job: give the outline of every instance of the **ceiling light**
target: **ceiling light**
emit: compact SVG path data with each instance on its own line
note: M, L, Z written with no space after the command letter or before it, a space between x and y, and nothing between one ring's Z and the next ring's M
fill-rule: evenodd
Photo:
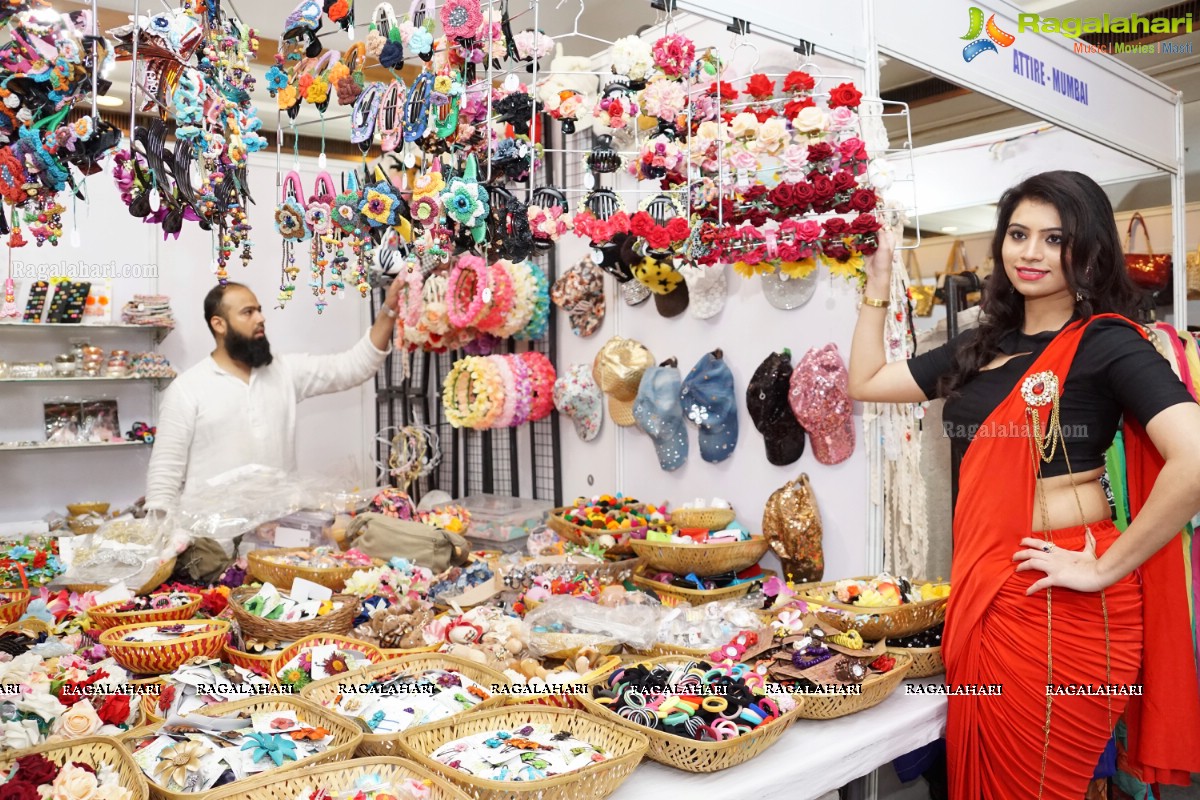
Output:
M99 106L111 108L123 106L123 100L117 97L103 96L96 97L96 104Z
M958 231L958 226L944 226L939 229L943 233L954 233Z

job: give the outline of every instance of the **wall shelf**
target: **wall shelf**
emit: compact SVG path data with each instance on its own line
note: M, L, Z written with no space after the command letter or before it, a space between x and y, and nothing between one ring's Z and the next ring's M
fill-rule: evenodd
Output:
M0 444L0 452L29 452L122 448L143 447L149 449L150 445L140 441L117 441L115 442L96 442L69 444L49 444L45 443L33 444L4 443Z
M14 322L0 322L0 331L15 331L50 330L59 331L67 329L84 332L91 331L148 331L152 333L156 343L164 340L174 328L168 327L122 323L100 324L70 323L36 323Z
M147 382L166 383L174 379L172 378L134 377L109 377L55 376L53 377L21 378L0 378L0 384L7 383L40 383L63 382L93 383L134 382Z

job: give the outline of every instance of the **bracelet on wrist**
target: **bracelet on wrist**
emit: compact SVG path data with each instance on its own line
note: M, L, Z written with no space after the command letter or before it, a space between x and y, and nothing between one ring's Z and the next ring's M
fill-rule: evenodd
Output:
M878 299L869 297L864 295L862 301L864 305L876 308L887 308L890 301L886 299Z

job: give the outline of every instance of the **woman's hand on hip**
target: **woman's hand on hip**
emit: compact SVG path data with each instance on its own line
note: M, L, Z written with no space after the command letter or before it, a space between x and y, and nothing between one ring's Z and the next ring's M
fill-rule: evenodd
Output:
M1046 576L1032 583L1026 593L1030 595L1053 586L1057 586L1083 592L1097 592L1107 587L1101 574L1096 553L1096 542L1090 531L1086 531L1085 547L1080 551L1064 549L1046 540L1030 537L1022 540L1021 545L1025 548L1016 552L1012 559L1019 562L1015 571L1034 570L1044 572Z

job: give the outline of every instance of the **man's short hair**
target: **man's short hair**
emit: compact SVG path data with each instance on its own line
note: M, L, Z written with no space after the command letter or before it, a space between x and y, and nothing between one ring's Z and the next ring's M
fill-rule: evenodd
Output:
M224 284L219 284L211 289L207 294L204 301L204 307L205 319L210 331L215 337L216 333L211 323L212 317L217 316L224 318L223 310L223 304L225 293L231 288L248 288L243 284L231 281Z

